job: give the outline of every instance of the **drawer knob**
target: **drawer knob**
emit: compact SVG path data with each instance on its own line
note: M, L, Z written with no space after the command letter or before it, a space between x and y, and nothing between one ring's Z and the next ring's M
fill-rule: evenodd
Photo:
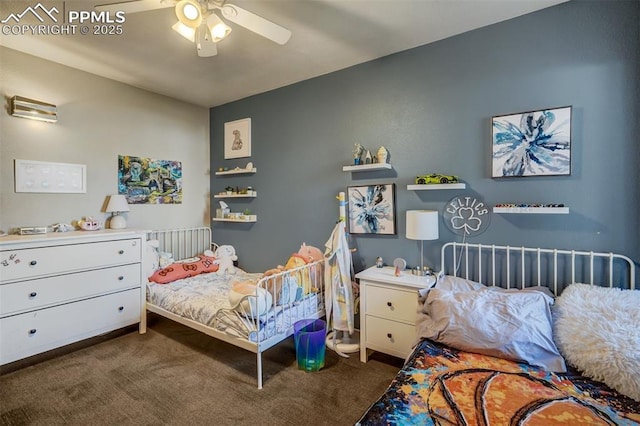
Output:
M35 266L37 263L37 261L35 260L31 260L29 264L32 266Z
M390 339L392 339L393 338L392 333L387 333L387 337Z
M121 306L117 309L121 312L124 311L124 306Z
M118 253L119 254L121 255L124 254L124 250L119 250Z
M31 329L30 331L29 329L29 334L32 335L34 335L35 334L37 330L35 329Z
M387 302L387 306L390 307L394 306L393 305L392 302Z
M123 281L124 280L124 276L119 276L118 279L119 281Z
M35 298L37 296L37 292L31 292L29 295L30 298Z

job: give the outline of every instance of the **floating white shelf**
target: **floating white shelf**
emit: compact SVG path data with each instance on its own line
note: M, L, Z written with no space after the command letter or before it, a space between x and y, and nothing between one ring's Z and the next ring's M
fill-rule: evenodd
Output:
M493 210L494 213L505 214L569 214L569 207L494 207Z
M372 164L353 165L347 166L343 166L342 170L345 171L357 172L360 171L381 170L386 169L392 169L392 165L389 163L370 163Z
M222 218L212 218L212 221L217 222L225 222L246 223L254 223L257 221L257 217L253 216L252 218L242 219Z
M439 190L460 189L466 189L466 183L451 183L449 184L417 184L407 185L407 190Z
M255 193L250 195L248 194L216 194L215 193L214 198L253 198L257 197L257 193Z
M215 175L227 175L246 174L253 174L257 172L257 168L247 169L243 169L238 168L234 169L225 171L219 171L215 172Z

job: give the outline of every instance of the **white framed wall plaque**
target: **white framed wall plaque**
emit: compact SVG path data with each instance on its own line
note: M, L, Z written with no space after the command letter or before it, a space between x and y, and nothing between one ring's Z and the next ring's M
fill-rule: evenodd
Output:
M20 193L86 193L86 165L78 164L47 162L15 159L15 192Z

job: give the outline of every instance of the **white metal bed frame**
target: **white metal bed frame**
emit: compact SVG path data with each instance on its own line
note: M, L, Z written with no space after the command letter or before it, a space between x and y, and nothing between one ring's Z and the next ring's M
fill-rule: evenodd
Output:
M508 288L521 288L537 286L548 287L555 295L559 295L566 286L572 283L582 283L601 286L635 289L635 264L629 257L619 254L599 252L524 247L451 242L445 244L441 250L441 270L450 275L457 276L487 285Z
M221 309L216 316L214 326L209 326L173 313L147 301L146 310L167 318L208 335L256 354L257 377L258 389L263 389L262 353L292 335L295 317L290 315L291 309L299 307L298 302L280 304L277 308L272 308L270 315L281 315L280 321L284 321L285 332L276 332L268 337L259 332L264 315L259 317L246 311L244 302L252 298L254 306L259 305L258 294L243 297L232 309ZM148 231L148 240L159 240L159 250L172 253L174 259L180 259L194 257L210 247L214 250L217 245L211 241L211 229L207 227L188 228ZM316 319L325 315L324 306L324 286L322 268L324 264L324 259L299 267L261 278L255 285L274 294L279 294L282 289L282 283L289 277L296 277L299 281L308 280L315 296L308 297L315 304L313 312L306 312L303 319ZM276 301L274 296L274 306Z

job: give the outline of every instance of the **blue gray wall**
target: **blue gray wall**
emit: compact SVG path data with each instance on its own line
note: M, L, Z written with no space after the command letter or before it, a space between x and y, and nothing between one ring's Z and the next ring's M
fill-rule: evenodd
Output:
M256 175L212 177L210 190L215 194L228 185L254 186L258 193L257 199L226 200L234 212L249 207L258 217L257 224L213 223L215 241L236 245L242 267L256 272L283 262L303 241L323 248L339 215L336 194L353 185L396 183L397 221L396 236L352 236L357 271L371 265L379 255L388 262L403 256L411 266L419 263L420 243L405 239L405 211L409 209L443 209L451 197L469 195L481 197L490 205L506 202L564 203L571 208L569 215L492 215L489 229L469 241L621 252L639 261L640 143L640 1L572 1L548 9L212 109L211 114L211 168L244 166L250 159L259 170ZM490 124L491 116L568 105L573 106L572 176L492 179L490 168L491 149ZM252 158L224 160L223 147L224 122L248 117L252 119ZM356 142L374 151L382 144L389 149L394 170L359 173L342 172L342 166L352 163L351 149ZM430 172L455 174L468 184L465 191L407 191L415 176ZM425 242L426 263L438 265L442 243L461 239L441 224L439 241ZM213 213L219 201L212 199Z

